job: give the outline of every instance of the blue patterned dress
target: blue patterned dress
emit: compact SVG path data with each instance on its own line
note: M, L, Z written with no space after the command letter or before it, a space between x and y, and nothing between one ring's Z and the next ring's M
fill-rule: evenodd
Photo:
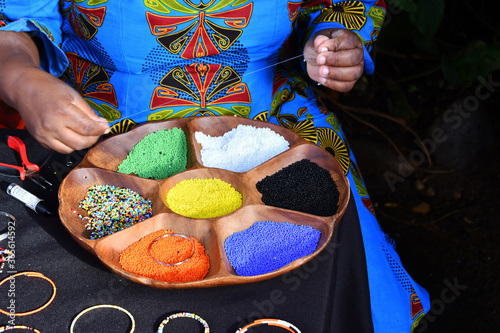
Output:
M300 55L303 45L313 33L326 28L348 28L359 36L365 46L365 73L372 74L374 67L369 52L380 31L385 15L386 7L384 1L284 0L154 0L134 1L84 0L0 0L0 30L27 31L42 41L41 63L43 69L62 78L77 90L96 112L109 121L113 133L124 132L141 123L180 117L215 115L233 115L275 123L290 129L332 153L341 165L350 182L360 221L367 266L374 332L410 332L430 307L429 295L405 271L396 252L379 226L364 184L335 115L320 106L307 78Z

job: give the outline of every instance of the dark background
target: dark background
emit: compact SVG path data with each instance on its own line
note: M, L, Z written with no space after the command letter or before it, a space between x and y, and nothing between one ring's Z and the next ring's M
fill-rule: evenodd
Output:
M416 332L497 332L500 327L499 256L500 223L498 203L499 199L500 172L498 131L500 127L500 45L498 41L500 30L498 13L491 8L494 1L452 0L388 0L387 18L373 52L376 65L375 73L362 79L350 93L341 95L321 90L325 104L339 117L372 199L377 216L385 231L394 239L403 264L413 278L430 292L432 308ZM423 141L430 152L426 157L421 146ZM432 134L436 129L441 130L438 141ZM487 88L484 82L491 82Z
M493 1L442 0L389 1L386 20L373 53L376 64L375 73L362 79L350 93L342 95L322 91L324 101L339 117L372 199L378 218L384 229L395 241L403 264L414 279L429 291L432 305L430 313L423 320L416 332L497 332L500 327L499 258L500 221L498 209L500 174L498 131L500 127L500 46L498 40L500 30L498 14L491 7ZM430 154L425 157L422 141Z

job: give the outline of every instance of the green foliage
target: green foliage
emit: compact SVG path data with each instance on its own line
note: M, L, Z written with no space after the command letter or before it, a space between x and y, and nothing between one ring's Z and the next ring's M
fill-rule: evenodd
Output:
M412 0L387 0L386 3L391 6L395 8L399 8L405 11L410 13L415 12L417 11L417 7L414 1Z
M390 8L396 8L404 11L409 14L410 21L413 25L428 42L433 39L441 24L445 8L445 0L386 0Z
M410 16L410 20L417 29L424 37L428 41L432 40L434 36L440 27L443 16L445 5L445 0L418 0L414 5L412 10L413 11L409 12Z
M407 121L411 121L415 120L418 116L414 109L407 99L407 95L405 91L401 89L400 85L395 82L391 77L386 80L386 86L387 88L385 92L386 93L387 111L390 115Z
M398 16L400 22L395 24L391 22L384 28L388 30L395 29L395 33L389 33L389 39L384 42L388 45L392 42L399 42L404 33L412 37L413 47L428 55L441 59L442 72L445 79L451 84L458 87L467 87L473 84L479 76L485 76L491 71L500 69L500 43L496 41L500 31L498 26L488 26L488 22L498 22L496 15L492 8L487 4L470 0L456 0L452 1L440 0L386 0L388 7L388 14L401 12L406 15L392 15L392 22Z
M466 45L461 49L456 52L449 54L444 54L442 60L442 66L444 75L447 81L455 85L461 85L470 86L476 81L478 76L486 76L490 71L500 69L500 43L496 42L488 44L483 41L477 40Z

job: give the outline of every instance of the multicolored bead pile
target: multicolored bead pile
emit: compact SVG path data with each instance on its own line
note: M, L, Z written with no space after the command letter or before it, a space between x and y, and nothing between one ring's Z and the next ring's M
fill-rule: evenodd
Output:
M87 191L85 198L79 203L79 207L87 211L89 216L85 217L80 214L78 214L83 221L86 221L85 228L91 232L90 239L98 239L131 226L152 216L152 202L131 189L123 188L110 185L92 185Z

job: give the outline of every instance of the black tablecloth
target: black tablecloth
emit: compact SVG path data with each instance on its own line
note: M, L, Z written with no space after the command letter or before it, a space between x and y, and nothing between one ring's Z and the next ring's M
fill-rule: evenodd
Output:
M79 246L68 233L57 216L43 217L2 191L0 195L0 210L13 215L16 219L14 239L0 241L0 247L5 248L14 243L16 252L15 267L5 267L0 274L2 280L15 272L34 271L42 273L54 282L57 288L55 299L48 307L37 313L14 318L15 324L31 326L43 332L68 332L74 317L87 307L100 304L113 304L124 308L132 314L136 322L136 332L155 332L162 319L176 312L189 312L197 314L208 322L211 332L234 333L237 329L258 318L278 318L292 323L304 333L343 332L373 332L365 258L360 227L355 205L351 199L343 219L334 232L332 240L320 254L296 270L272 279L251 284L195 289L158 289L137 284L121 277L108 270L97 258ZM26 144L30 161L42 165L41 174L55 185L52 191L45 190L28 180L22 181L17 177L0 175L0 180L18 184L46 201L53 210L57 213L57 190L60 182L80 161L85 151L64 155L50 152L38 144L25 130L0 130L0 136L15 135L22 138ZM99 309L86 314L79 319L75 327L75 332L129 332L130 322L126 314L113 309ZM14 287L16 312L29 311L42 305L51 295L50 284L36 277L18 277ZM164 332L202 332L201 325L191 319L175 319L166 326ZM0 146L0 162L12 164L19 163L18 154L2 142ZM11 286L8 280L0 289L0 308L6 310L12 300ZM249 332L285 332L281 329L260 327ZM0 326L13 323L8 315L0 314Z

